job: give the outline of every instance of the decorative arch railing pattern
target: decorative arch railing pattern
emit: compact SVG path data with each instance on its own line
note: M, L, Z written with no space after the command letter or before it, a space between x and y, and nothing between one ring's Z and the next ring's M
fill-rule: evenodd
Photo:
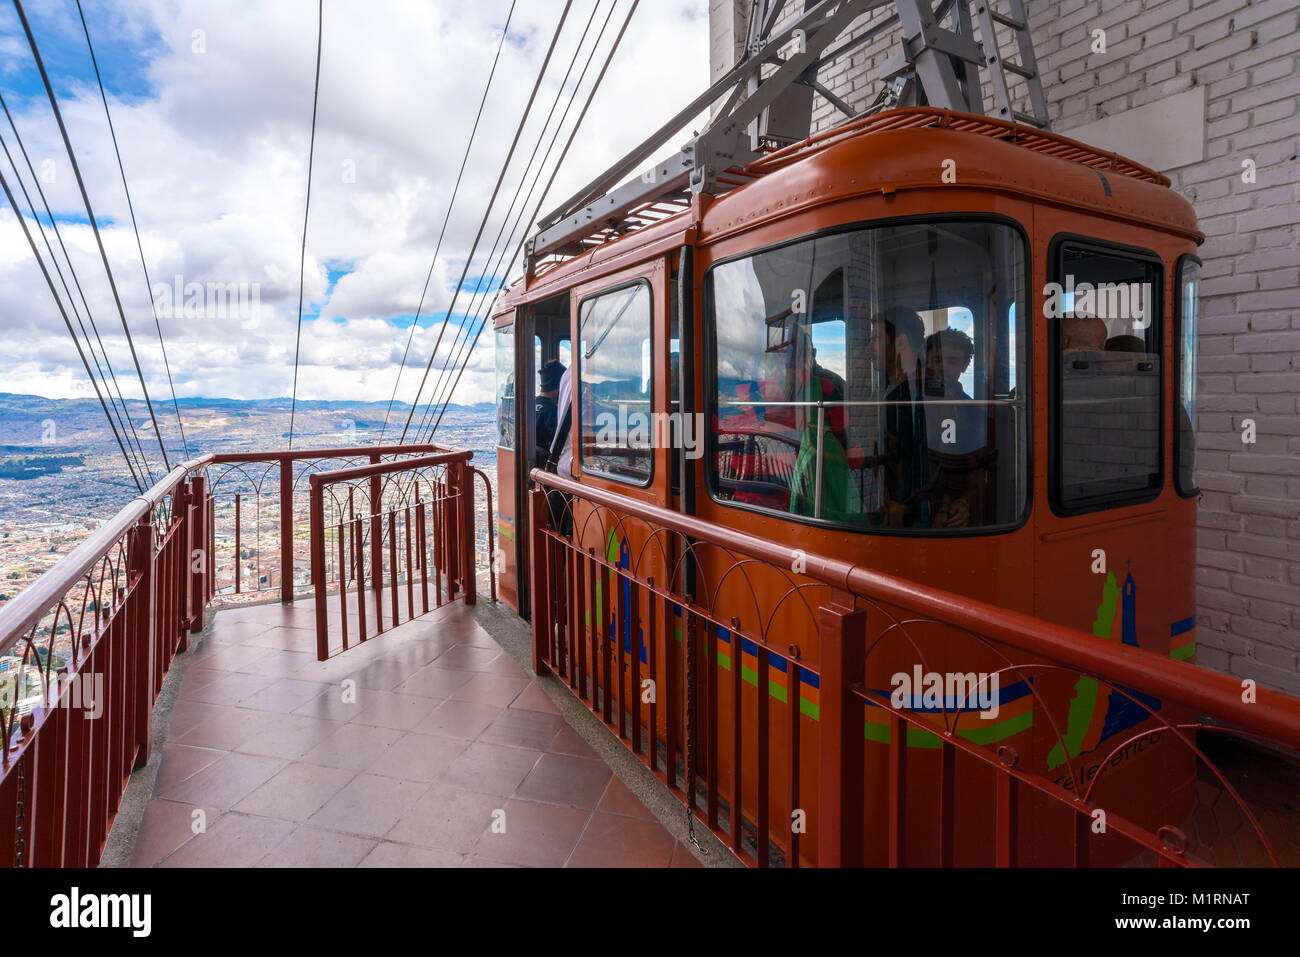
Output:
M203 628L206 610L221 590L234 595L235 543L242 544L239 524L224 521L238 496L270 492L272 473L279 488L274 514L262 522L279 530L264 566L288 569L277 589L282 600L294 599L295 567L307 568L305 556L294 555L294 542L308 543L308 494L332 465L360 463L383 474L347 497L337 488L315 515L334 524L377 505L380 515L438 500L456 537L441 539L449 592L472 599L476 566L472 480L468 452L421 458L421 453L446 451L433 444L202 456L180 466L131 503L0 610L0 866L95 866L99 861L130 774L149 760L152 711L175 655L187 648L190 631ZM387 577L395 566L382 560L395 541L388 525L360 538L360 548L380 556ZM324 577L338 582L339 568L324 562ZM443 490L435 496L429 490L439 481Z
M186 648L189 630L202 625L203 609L211 596L211 503L206 476L210 455L177 467L0 610L0 847L5 848L0 861L9 866L94 866L99 859L129 774L149 759L151 711L175 653Z
M1247 696L1236 678L730 529L536 471L530 501L534 668L563 680L682 800L691 819L707 825L742 859L757 866L1132 864L1197 866L1216 861L1216 846L1190 824L1211 792L1235 817L1237 853L1257 863L1284 864L1278 838L1206 752L1207 735L1231 735L1300 749L1300 700L1262 688ZM899 676L956 675L959 692L903 693ZM1076 700L1106 703L1105 725L1085 747L1080 735Z
M309 476L326 470L401 460L413 456L447 451L446 447L430 444L380 446L216 454L211 469L211 488L214 501L214 586L221 601L265 600L278 595L283 602L306 593L310 586L308 539L295 533L306 530L309 514Z

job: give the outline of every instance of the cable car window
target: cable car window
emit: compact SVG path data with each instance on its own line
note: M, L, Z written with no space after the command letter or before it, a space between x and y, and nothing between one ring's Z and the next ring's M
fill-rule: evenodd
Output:
M1177 491L1184 496L1196 495L1197 491L1195 475L1197 447L1196 437L1197 341L1201 263L1193 257L1185 256L1179 261L1178 278L1179 297L1178 301L1177 344L1179 405L1176 410L1175 481Z
M651 414L651 301L649 284L642 281L585 299L580 305L580 387L579 391L580 459L583 470L636 484L648 484L653 469L652 446L654 418Z
M738 505L861 529L944 534L1011 526L1023 520L1028 503L1028 397L1014 370L1027 367L1025 331L1016 321L1017 303L1027 300L1026 245L1021 232L1010 224L967 221L889 225L821 236L718 265L706 276L706 323L712 351L713 398L710 476L714 498Z
M1051 486L1056 510L1066 513L1112 507L1154 497L1161 484L1161 263L1156 259L1097 244L1065 242L1058 245L1053 280L1044 291L1044 312L1049 324L1055 391L1055 412Z
M497 419L497 444L499 448L510 450L515 449L515 399L513 325L496 330L495 345L495 372Z

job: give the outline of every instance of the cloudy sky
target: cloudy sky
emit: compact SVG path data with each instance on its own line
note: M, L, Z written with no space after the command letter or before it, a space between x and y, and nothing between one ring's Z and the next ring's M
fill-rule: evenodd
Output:
M81 0L108 95L178 396L258 398L289 395L292 380L317 19L312 0ZM325 0L322 63L306 262L299 398L389 400L470 132L511 5L510 0ZM555 115L560 116L609 10L616 6L559 140L561 147L626 13L629 0L575 0L503 188L502 212L490 220L478 253L466 269L471 243L564 4L561 0L518 0L401 380L398 399L411 399L463 269L472 277L499 276L504 267L485 258L585 28L596 14ZM576 191L708 84L707 0L642 1L542 212ZM24 6L51 77L103 236L132 335L153 398L169 396L151 304L75 0L26 0ZM124 394L139 396L124 334L69 162L17 14L9 0L0 5L0 87L56 219ZM5 202L0 226L0 391L60 397L92 395L90 384L12 209ZM160 286L249 283L247 306L235 315L193 317ZM454 400L468 403L492 398L492 336L484 334ZM19 179L41 204L8 122L0 115L0 136L19 166L18 174L0 151L0 169L27 214ZM462 292L443 343L449 348L474 300ZM37 245L45 251L37 225L28 217Z

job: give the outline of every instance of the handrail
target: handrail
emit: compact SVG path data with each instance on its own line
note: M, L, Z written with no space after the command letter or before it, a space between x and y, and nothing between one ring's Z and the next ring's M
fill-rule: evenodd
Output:
M220 464L261 461L283 459L295 460L314 458L328 458L424 452L443 452L450 451L447 447L430 443L421 444L362 446L335 448L284 450L275 450L255 452L220 453L212 456L213 463Z
M259 452L206 454L177 466L148 490L136 497L74 548L65 557L0 608L0 654L4 653L23 635L83 576L90 570L133 524L145 515L190 474L208 465L281 459L325 458L426 451L447 452L443 446L426 443L422 444L299 450L278 450ZM366 475L411 468L411 463L438 464L424 459L409 459L395 463L384 463L378 472L365 471ZM469 458L473 453L457 451L450 456Z
M318 661L329 658L329 627L326 598L326 572L324 491L327 486L363 479L370 479L371 567L371 587L375 594L375 624L377 632L382 632L384 579L382 539L383 511L380 477L395 472L410 472L442 465L459 498L458 518L445 517L441 523L434 519L435 534L451 535L435 545L434 606L441 605L440 556L447 555L447 590L455 596L456 571L460 571L459 585L466 605L475 603L473 572L473 491L468 462L473 456L472 451L464 450L385 463L381 462L312 474L309 478L310 491L309 514L311 577L313 584ZM347 651L347 573L342 557L346 525L356 528L353 546L357 568L357 604L361 642L367 639L365 612L364 557L360 546L362 517L339 525L341 627L342 649ZM399 553L396 538L396 510L388 510L389 582L392 627L401 624ZM406 506L406 545L408 620L414 617L415 592L412 562L411 508ZM415 539L417 557L426 555L425 512L417 505ZM422 577L420 595L428 612L428 569L421 557Z
M454 452L445 452L441 454L386 463L374 463L367 465L314 473L308 478L313 488L319 485L349 481L353 479L372 477L399 471L406 471L416 468L422 468L459 461L467 461L473 457L472 451L465 450Z
M187 476L211 463L215 456L207 454L186 462L176 467L148 490L133 499L115 515L92 533L56 564L0 608L0 655L5 652L34 626L66 593L80 579L95 566L130 527L147 514Z
M535 468L529 476L535 482L604 507L654 523L686 536L791 569L797 560L805 575L861 598L922 610L936 621L973 632L1114 683L1141 687L1147 692L1194 709L1216 719L1300 750L1300 699L1261 687L1255 691L1253 704L1242 701L1242 680L1210 669L1106 641L1079 630L876 571L852 563L812 553L583 484Z

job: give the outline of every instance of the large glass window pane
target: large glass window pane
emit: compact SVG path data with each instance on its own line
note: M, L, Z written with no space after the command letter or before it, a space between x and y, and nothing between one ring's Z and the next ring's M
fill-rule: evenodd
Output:
M1175 478L1177 491L1185 496L1196 493L1196 452L1197 332L1201 263L1186 256L1181 262L1179 273L1178 372L1179 405L1176 409Z
M1057 426L1054 447L1055 498L1058 506L1066 510L1104 508L1146 497L1161 485L1161 412L1160 263L1097 246L1066 244L1060 249L1053 282L1045 292L1044 309L1052 331L1053 360L1057 369Z
M856 527L923 531L983 528L1011 525L1023 517L1027 500L1027 397L1014 372L1027 367L1024 331L1014 318L1025 295L1025 247L1019 230L1001 223L955 222L883 226L816 238L717 266L706 279L714 363L711 479L717 498L758 508Z
M652 473L651 358L651 303L649 285L638 283L584 300L580 308L580 373L579 406L581 464L584 470L639 484L647 483Z
M514 374L513 325L496 330L495 345L495 370L497 417L497 446L509 450L515 448L516 392Z

